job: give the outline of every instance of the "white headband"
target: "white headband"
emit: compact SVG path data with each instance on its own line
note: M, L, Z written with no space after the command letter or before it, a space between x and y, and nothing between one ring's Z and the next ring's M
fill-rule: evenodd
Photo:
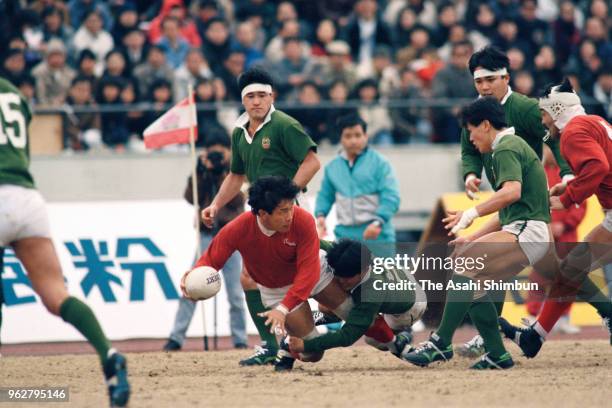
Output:
M272 94L272 89L271 85L267 84L259 83L252 83L243 88L242 92L241 93L241 98L244 98L248 93L255 92L265 92L271 94Z
M494 76L504 76L508 74L507 68L503 68L493 71L487 69L481 68L482 69L475 70L474 73L474 79L477 79L485 77Z

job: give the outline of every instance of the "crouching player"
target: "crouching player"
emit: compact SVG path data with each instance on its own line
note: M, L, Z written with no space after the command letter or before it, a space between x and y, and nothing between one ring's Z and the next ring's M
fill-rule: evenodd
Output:
M374 273L372 269L372 255L368 248L358 241L347 239L333 244L327 252L327 265L343 289L350 294L354 305L340 330L310 339L289 337L289 348L292 353L320 353L330 348L350 346L365 334L367 343L387 350L399 358L411 341L411 335L406 331L423 315L427 304L425 294L412 275L401 270L388 269L381 273ZM391 330L397 334L390 343L383 344L367 336L367 331L378 317L380 312ZM412 284L399 286L401 290L389 290L389 283L408 283Z
M467 227L478 217L499 212L485 225L471 236L458 238L450 244L465 244L456 248L458 256L470 259L485 257L484 268L477 268L455 273L446 295L446 301L440 326L422 346L404 356L406 360L416 365L425 366L435 361L447 361L453 356L452 341L453 335L468 313L483 339L486 353L480 361L473 365L472 369L505 369L514 366L511 356L505 349L498 328L497 311L486 289L486 281L492 282L506 279L520 272L525 266L535 264L549 254L552 250L550 229L547 224L550 220L546 176L542 165L533 149L522 139L515 134L514 128L507 125L503 108L498 101L490 97L483 97L468 105L462 113L463 124L470 132L470 139L481 153L492 153L491 169L493 185L495 192L491 198L466 211L451 212L443 221L453 234Z
M239 251L246 268L260 290L263 304L271 310L262 313L272 333L286 334L309 340L318 336L307 299L312 297L342 318L346 318L353 302L334 279L331 273L320 273L319 243L314 218L305 210L293 204L300 189L288 178L276 176L259 178L249 189L249 202L251 212L244 213L223 227L212 241L207 250L195 266L209 266L220 270L234 251ZM388 328L384 321L370 329L370 334L378 340L386 340L384 330ZM303 361L312 362L322 359L323 352L303 353L300 357ZM277 365L276 370L292 369L292 365ZM181 282L181 289L186 297L184 282L187 272Z

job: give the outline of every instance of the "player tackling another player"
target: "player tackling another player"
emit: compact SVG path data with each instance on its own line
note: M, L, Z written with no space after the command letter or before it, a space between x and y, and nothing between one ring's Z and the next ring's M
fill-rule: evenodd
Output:
M539 102L542 113L542 122L549 130L551 138L560 139L561 153L565 157L576 177L568 183L559 183L550 190L550 209L564 209L576 204L580 204L592 195L596 195L605 213L604 221L594 228L584 239L584 244L575 247L562 262L559 275L553 285L539 317L535 323L527 328L519 328L511 325L504 319L500 319L500 324L505 335L516 342L528 357L534 357L539 351L547 335L575 296L587 301L596 308L611 335L610 340L612 345L612 303L586 275L592 270L607 265L612 259L612 163L612 126L604 119L595 115L586 115L578 95L574 92L567 78L562 84L549 88Z
M78 299L69 295L66 289L59 260L52 241L49 223L44 200L41 195L35 188L33 179L29 171L29 134L27 128L32 116L29 106L16 88L4 79L0 78L0 217L0 246L10 246L25 268L34 290L40 297L47 310L75 327L95 349L100 359L108 388L111 406L123 406L127 404L130 394L125 357L112 348L92 310L84 303Z

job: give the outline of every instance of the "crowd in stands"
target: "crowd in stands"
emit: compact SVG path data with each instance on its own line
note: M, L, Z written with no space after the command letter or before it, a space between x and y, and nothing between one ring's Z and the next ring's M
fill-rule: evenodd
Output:
M67 149L84 150L100 144L120 151L137 142L144 128L187 94L188 83L195 87L200 127L198 144L203 145L210 134L229 134L240 111L237 78L243 70L258 63L271 71L276 79L276 103L299 120L315 141L338 142L334 118L355 110L367 121L369 134L375 144L384 145L403 143L457 143L459 135L456 113L460 105L447 102L453 98L474 98L476 94L467 62L472 52L491 43L506 52L510 59L512 90L535 97L546 85L568 75L589 111L611 120L612 112L612 11L607 0L304 0L288 1L256 0L23 0L0 2L0 75L15 83L34 107L61 108L65 116L65 144ZM107 107L99 112L82 108ZM147 109L133 109L146 103Z

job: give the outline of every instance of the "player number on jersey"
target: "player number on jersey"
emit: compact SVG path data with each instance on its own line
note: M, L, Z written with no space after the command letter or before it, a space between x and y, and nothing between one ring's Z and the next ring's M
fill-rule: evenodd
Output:
M26 124L25 119L19 107L21 106L21 100L18 94L12 93L0 93L0 114L3 119L0 125L0 146L10 142L13 147L18 148L26 148Z

